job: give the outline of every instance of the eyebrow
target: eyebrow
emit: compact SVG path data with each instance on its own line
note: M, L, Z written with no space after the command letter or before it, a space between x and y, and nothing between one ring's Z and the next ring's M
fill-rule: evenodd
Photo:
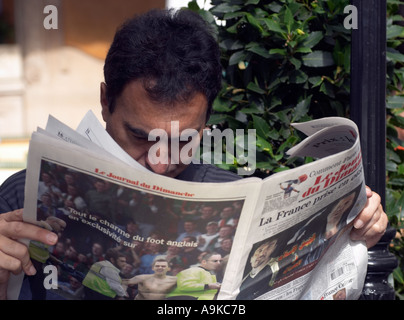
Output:
M197 129L191 129L194 130L191 134L187 134L186 136L189 137L193 138L194 137L198 135L201 129L199 128ZM185 136L184 134L183 136L184 131L188 129L183 130L180 134L180 138Z
M140 138L143 138L148 139L149 134L143 130L138 128L132 127L129 123L125 121L124 124L125 128L129 131L134 135Z
M124 121L124 125L126 129L139 138L148 139L149 139L149 133L141 129L133 127L133 126L128 123L129 122ZM198 135L198 134L201 129L202 128L193 129L193 128L190 130L195 130L192 134L188 134L186 135L192 138ZM180 139L185 135L181 134L188 129L184 129L180 134ZM170 139L169 135L168 138Z

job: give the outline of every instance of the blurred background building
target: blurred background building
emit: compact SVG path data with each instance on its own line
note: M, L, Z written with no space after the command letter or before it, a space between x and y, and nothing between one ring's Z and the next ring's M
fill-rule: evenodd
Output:
M113 0L0 0L0 183L12 173L25 167L30 135L38 127L44 128L49 114L51 114L71 127L76 128L81 119L90 108L96 115L100 115L99 87L103 79L103 65L105 57L116 30L123 21L135 14L145 12L153 8L173 7L178 8L187 4L188 0Z

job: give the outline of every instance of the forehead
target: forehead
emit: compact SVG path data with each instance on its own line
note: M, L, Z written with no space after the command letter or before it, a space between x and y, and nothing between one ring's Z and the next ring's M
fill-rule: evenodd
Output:
M217 260L221 260L221 255L212 255L211 257L206 259L206 257L203 259L207 261Z
M265 243L261 245L257 248L256 252L260 252L265 251L275 246L276 244L276 240L273 240L273 241Z
M181 130L188 128L199 129L201 123L205 123L208 106L206 97L201 93L197 92L186 101L180 101L172 103L159 102L151 99L144 87L142 81L138 80L127 84L121 94L116 101L116 105L114 113L118 112L127 123L148 132L156 128L169 129L172 121L179 121L179 125Z

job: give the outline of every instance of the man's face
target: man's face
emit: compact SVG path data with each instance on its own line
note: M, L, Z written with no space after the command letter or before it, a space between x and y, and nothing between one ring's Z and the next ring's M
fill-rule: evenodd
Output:
M205 125L207 109L207 101L205 96L201 93L197 93L187 102L179 102L171 106L168 106L151 100L143 86L142 81L138 80L127 84L122 93L116 100L114 112L110 114L106 97L106 89L105 84L101 84L101 95L102 113L106 126L107 131L118 144L133 158L143 166L156 173L171 177L175 177L185 169L187 165L182 163L179 154L181 148L189 142L180 142L180 134L186 129L195 129L201 139ZM148 134L154 129L160 129L165 131L168 136L168 143L166 148L163 144L159 144L160 147L156 153L157 157L162 158L166 156L168 160L164 163L153 163L149 156L149 149L160 141L156 140L149 141L149 136L153 139L153 134ZM173 148L176 154L172 154L171 145L171 140L179 141L179 148ZM172 121L178 121L178 130L172 130ZM172 158L179 159L179 164L173 163ZM190 138L190 141L197 141L197 139Z
M209 218L213 215L214 209L212 207L206 206L201 209L201 214L202 218Z
M211 257L207 259L208 260L204 259L201 262L201 264L206 270L213 271L217 270L219 268L222 261L221 255L217 254L219 255L215 255L209 256Z
M220 215L222 217L220 218L226 219L230 218L233 214L234 213L234 209L231 207L224 207Z
M271 241L271 242L263 244L259 247L256 250L251 258L250 263L251 261L251 267L256 268L265 264L269 261L272 253L275 250L276 246L276 240Z
M116 265L121 271L125 266L126 262L126 258L124 257L118 257L116 263L118 264Z
M232 245L232 240L230 239L224 239L221 244L221 248L227 252L230 252Z
M95 184L95 190L96 188L97 192L101 192L100 193L105 191L106 187L105 189L105 185L104 182L98 181Z
M154 274L161 275L165 275L169 269L168 263L165 261L156 261L152 269L156 273Z
M352 194L340 200L337 205L333 208L332 212L329 214L327 218L328 222L335 225L338 224L342 216L348 209L353 203L355 198L355 194L353 192Z
M217 223L209 223L211 224L207 224L206 229L208 233L212 234L217 232L218 231L218 227Z
M192 232L195 228L195 226L193 222L185 222L184 225L184 230L187 232Z
M219 236L223 238L223 237L227 237L231 235L233 230L232 229L232 228L228 226L224 226L220 228L219 232Z

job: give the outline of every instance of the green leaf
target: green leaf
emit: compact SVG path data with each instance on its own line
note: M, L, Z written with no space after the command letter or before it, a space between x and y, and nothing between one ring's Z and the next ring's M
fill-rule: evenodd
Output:
M291 109L285 109L287 110L283 110L278 112L276 112L277 119L278 117L280 121L281 119L282 124L289 126L290 122L289 117L288 119L288 114L290 110Z
M323 33L320 31L315 31L310 33L303 43L303 46L311 49L312 48L320 42L323 38Z
M275 170L274 168L274 172L277 172L275 173L279 172L286 171L290 169L290 168L282 166L279 167L278 166Z
M282 7L280 4L275 1L270 1L270 3L266 6L272 11L278 13L281 11Z
M242 7L238 5L231 5L226 3L222 3L212 8L211 12L214 14L219 13L223 13L234 12L239 11Z
M270 101L270 109L274 108L280 105L282 105L282 101L279 97L275 96L272 96L271 100Z
M251 106L242 109L239 111L245 114L258 114L262 113L262 109L261 111L257 106L253 106L249 105Z
M270 56L268 50L261 46L257 43L254 43L245 47L249 51L261 56L265 58L269 58Z
M335 94L332 86L329 82L325 81L327 82L323 82L320 87L320 92L321 92L328 96L328 97L335 98Z
M393 178L388 181L388 184L392 186L396 186L403 187L404 185L404 178Z
M311 101L312 96L310 96L308 97L297 104L295 110L293 114L293 118L292 118L291 122L295 122L300 120L303 116L307 114Z
M279 147L278 152L279 153L283 153L284 150L293 147L298 140L299 139L295 136L291 136Z
M260 88L256 83L252 82L251 82L247 85L247 89L248 89L255 92L259 94L265 94L266 92L266 91Z
M249 13L247 13L246 18L247 16L247 21L253 26L261 32L263 31L263 29L257 19L255 19L255 17Z
M229 112L233 110L237 107L237 104L232 104L232 102L228 100L217 98L219 99L215 99L213 103L213 110L216 112Z
M401 284L404 284L404 276L402 271L399 266L398 268L397 266L397 268L393 270L393 276L395 280Z
M386 161L386 170L389 172L397 172L397 164L391 161L387 160Z
M284 22L286 26L288 32L290 35L294 22L293 14L289 8L290 7L286 7L284 19Z
M393 4L402 5L402 0L388 0L388 4Z
M334 60L331 53L330 52L322 51L313 51L313 52L303 56L302 58L303 62L304 65L310 67L326 67L334 65Z
M204 10L198 10L198 14L202 16L202 18L206 21L211 25L213 25L215 22L215 18L211 12ZM214 28L216 31L217 27L216 24Z
M280 34L286 33L286 30L282 29L279 23L278 23L270 18L268 19L264 19L264 23L265 23L269 31L272 31L278 33L282 33Z
M289 59L289 61L295 66L295 70L296 68L297 70L301 68L302 63L301 61L297 59L292 57L292 58Z
M313 51L310 48L306 47L300 47L296 49L295 52L298 53L310 53Z
M243 48L244 48L244 44L241 41L237 40L229 39L225 39L219 43L220 47L226 50L232 51L235 50L239 50Z
M313 77L309 77L308 81L313 85L313 89L314 88L322 84L323 80L321 76L315 76Z
M224 20L228 20L241 17L245 16L247 13L245 12L241 12L237 11L235 12L229 12L224 14L223 19Z
M227 117L227 115L225 114L212 114L209 119L207 123L207 125L212 125L221 123L226 121Z
M194 11L196 11L200 10L200 9L199 5L198 5L196 0L192 0L194 1L190 1L187 6L188 6L188 8Z
M397 25L393 25L387 28L387 39L391 39L401 36L399 37L403 37L404 35L404 27L402 26Z
M256 142L256 146L260 149L266 152L272 157L274 157L273 148L271 144L267 141L258 135L255 137L257 138Z
M308 75L302 71L300 70L296 70L291 73L289 80L290 83L301 84L306 82L308 78Z
M269 54L279 54L283 56L286 56L287 54L287 50L285 49L274 48L274 49L269 50Z
M252 114L253 124L253 125L256 130L257 135L262 137L265 138L267 137L267 134L271 129L268 124L263 118L253 115Z
M387 107L390 109L396 109L404 107L404 96L394 95L396 96L392 96L388 97L387 102Z
M244 51L238 51L234 53L230 56L229 63L229 65L235 65L239 63L241 61L246 60L244 59L248 56L247 55Z
M399 62L404 62L404 54L401 54L400 52L393 50L395 51L389 51L389 49L386 53L387 58L392 61Z
M279 140L280 136L279 132L274 128L272 130L267 133L267 137L273 141L278 140Z
M253 4L251 5L256 5L261 1L259 0L249 0L244 4L246 5Z

